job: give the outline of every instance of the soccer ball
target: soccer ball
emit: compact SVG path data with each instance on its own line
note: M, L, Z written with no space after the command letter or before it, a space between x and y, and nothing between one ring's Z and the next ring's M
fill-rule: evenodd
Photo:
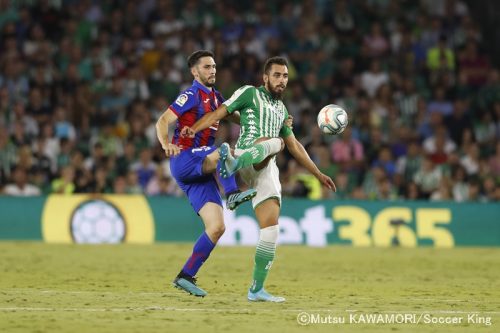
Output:
M339 106L334 104L330 104L322 108L319 113L317 117L318 126L324 134L333 135L339 134L344 131L348 124L348 116L346 112L343 108Z
M89 200L79 205L75 210L70 220L71 229L70 229L72 237L75 243L82 244L117 243L123 242L126 234L126 227L125 220L118 209L108 202L103 200Z

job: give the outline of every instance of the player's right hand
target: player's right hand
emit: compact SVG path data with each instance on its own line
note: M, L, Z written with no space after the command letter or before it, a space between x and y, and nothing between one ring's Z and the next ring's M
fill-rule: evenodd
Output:
M328 176L322 173L320 173L320 174L317 178L322 184L324 186L335 192L336 192L336 186L332 179Z
M195 133L190 127L186 126L184 126L181 131L180 134L183 138L184 137L194 138L195 134Z
M179 154L180 152L180 148L176 145L171 143L167 143L167 145L163 147L164 150L167 157L175 156Z

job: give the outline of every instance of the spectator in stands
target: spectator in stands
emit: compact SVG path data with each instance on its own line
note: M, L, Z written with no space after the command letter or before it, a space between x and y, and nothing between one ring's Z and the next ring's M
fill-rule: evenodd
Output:
M380 184L387 179L386 173L382 167L378 166L374 166L367 172L364 178L362 185L362 189L368 199L373 200L377 198Z
M136 153L135 146L132 142L128 141L127 141L124 148L124 154L118 157L116 162L117 166L117 174L120 175L126 175L132 164L135 163L136 159Z
M353 181L352 183L349 179L349 174L345 172L341 172L335 175L336 188L338 190L334 192L332 192L332 196L336 199L347 199L349 198L349 194L351 193L354 186Z
M390 148L386 146L384 146L379 152L378 158L374 161L372 167L379 167L383 169L387 177L391 180L396 172L396 164L394 161Z
M488 177L483 179L482 185L482 189L484 194L484 197L486 201L495 201L496 199L496 193L495 193L497 185L493 177Z
M434 157L435 162L443 163L446 162L446 155L454 152L457 148L456 144L448 137L447 131L444 126L440 126L435 129L435 134L427 138L422 144L424 152L429 155Z
M419 186L414 182L412 181L408 183L407 183L405 187L405 190L403 194L403 198L410 200L419 200L423 198L420 192Z
M154 175L157 169L157 165L152 159L152 154L151 149L145 147L140 153L139 160L130 166L130 170L136 172L138 179L138 183L144 192L148 183Z
M437 87L434 91L434 99L429 102L428 107L428 111L429 113L438 112L444 117L451 115L453 112L453 105L450 100L447 100L445 94L445 90L441 87Z
M12 177L13 183L7 184L4 189L4 194L12 196L36 196L41 194L40 188L32 184L28 184L28 177L26 171L20 167L16 167L12 173Z
M365 159L363 146L360 141L352 136L352 128L348 126L342 135L340 140L334 141L331 145L331 155L335 164L339 165L341 170L346 171L355 171L359 172L361 169L363 160Z
M473 40L469 40L466 44L463 54L461 54L459 62L460 73L464 75L466 79L467 84L475 88L476 88L486 83L490 66L488 59L483 55L479 53L477 47L477 43Z
M455 68L455 55L452 49L448 47L447 43L447 39L445 35L441 35L436 46L431 48L427 52L427 67L430 72L430 80L431 84L436 83L441 75L448 73L453 72Z
M16 101L12 107L13 113L13 119L10 120L10 125L16 122L20 122L23 126L24 132L28 139L31 140L36 137L39 133L39 126L36 120L32 117L26 114L26 110L24 102L20 101Z
M452 140L457 146L462 146L462 138L463 132L467 129L472 129L472 122L470 118L466 112L466 102L461 99L457 99L454 103L453 109L453 113L445 118L444 122L446 126Z
M389 79L388 74L381 69L380 61L375 59L371 63L369 70L361 73L361 88L367 93L369 97L374 97L377 91L382 84L388 83Z
M75 191L75 177L74 170L72 166L67 166L61 169L61 174L59 178L55 179L52 183L52 193L61 194L73 194Z
M157 166L154 174L155 175L150 178L144 191L146 195L157 195L160 193L161 187L161 182L164 177L164 171L162 167L163 166Z
M70 141L75 141L76 137L76 131L72 123L68 121L68 117L67 110L62 106L57 106L54 115L55 119L54 126L55 137L59 139L66 139Z
M258 70L262 60L273 54L290 57L290 91L283 99L290 113L295 116L294 132L298 139L310 143L311 156L318 160L322 169L334 174L340 166L346 172L349 184L343 197L392 199L396 187L402 196L416 199L430 196L433 191L441 197L446 196L427 183L439 169L443 177L450 177L448 186L456 200L467 200L469 191L473 200L499 200L500 154L496 146L500 138L500 78L497 59L491 52L493 43L470 14L468 6L476 3L460 1L411 3L369 1L358 7L345 0L335 1L333 7L322 1L291 2L275 7L272 2L233 2L229 8L217 0L212 11L206 11L199 2L145 1L126 1L108 2L94 1L24 1L22 7L15 1L0 1L0 130L0 189L10 182L12 166L21 164L36 176L30 180L45 192L52 192L51 185L66 166L74 168L74 193L111 191L111 185L119 193L144 193L135 171L128 171L145 150L152 150L150 162L160 161L162 152L156 143L154 121L181 91L190 84L190 74L184 70L187 55L202 47L215 51L217 63L222 64L217 88L229 91L243 84L259 84ZM337 103L349 111L349 128L339 136L326 136L317 132L315 116L323 104ZM158 178L160 192L179 194L174 182L167 180L168 160L162 159L163 177ZM381 163L379 156L388 145L393 155L389 161L397 164L395 176L390 177L391 169L370 168ZM236 125L226 124L221 126L219 140L234 141L240 131ZM428 156L438 167L424 173L422 165ZM279 166L290 168L289 156L285 153L278 155ZM309 191L301 179L294 194L310 195ZM468 175L464 178L454 173L462 164ZM421 174L420 185L408 185L417 174ZM283 172L283 182L294 175ZM441 134L444 125L450 137ZM293 193L284 183L284 193ZM351 162L340 156L347 152Z
M411 141L408 146L408 153L405 155L400 157L396 162L396 174L402 175L403 181L407 183L413 181L414 177L417 172L421 167L423 159L421 152L420 145L415 141Z
M432 201L448 201L453 200L453 196L452 195L448 178L442 178L437 189L433 191L429 199Z
M93 193L109 193L113 190L112 189L108 180L108 173L109 175L108 169L103 166L97 167L94 173L93 181L89 184L91 189L90 192Z
M489 163L491 173L497 180L497 182L500 181L500 142L496 142L496 147L495 154L489 158Z
M127 186L126 187L126 193L131 194L142 194L143 192L142 188L139 182L139 178L137 172L133 170L129 170L126 177Z
M91 156L87 157L84 161L84 167L88 170L95 170L96 168L105 164L105 154L103 146L101 143L98 142L93 145Z
M374 22L371 27L370 33L366 35L363 39L363 47L365 47L367 52L370 57L377 58L381 57L387 54L389 50L389 44L388 39L384 35L382 29L381 24L377 22Z
M123 85L123 81L119 77L114 77L112 81L112 86L109 92L104 94L100 101L99 106L106 120L114 124L116 124L119 119L123 119L126 112L126 109L129 105L131 101L131 96L126 95L126 92Z
M437 167L434 164L430 158L425 158L420 169L416 173L414 177L414 181L419 187L424 198L428 199L434 190L435 191L440 183L443 176L441 170Z
M481 193L480 183L477 178L474 178L469 181L469 186L468 201L477 202L484 202L485 200Z
M420 98L418 93L416 92L415 85L413 79L409 78L405 78L403 82L403 88L401 92L395 94L395 101L400 111L402 119L404 124L408 126L414 126L414 119L416 116L418 109L418 102Z
M116 194L127 194L127 182L125 177L123 176L119 176L115 178L113 185L113 193Z
M321 172L327 175L332 178L335 178L339 168L338 164L332 162L331 155L327 145L321 145L315 149L314 156L316 157L316 161L317 165Z
M495 125L491 113L487 112L483 112L477 115L477 118L474 124L473 129L475 138L478 144L482 147L493 147L493 146L497 139Z
M493 111L495 118L496 137L499 138L500 138L500 84L499 87L497 94L498 101L494 102L493 105Z
M460 161L461 165L465 168L466 171L469 176L478 174L479 170L479 163L480 165L479 158L480 152L479 148L477 144L471 144Z

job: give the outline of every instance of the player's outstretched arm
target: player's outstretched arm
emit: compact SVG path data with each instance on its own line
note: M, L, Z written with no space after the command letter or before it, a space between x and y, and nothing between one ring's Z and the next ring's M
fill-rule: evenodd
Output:
M228 115L228 113L225 105L222 104L214 111L206 114L200 119L191 127L184 127L181 131L182 136L194 137L196 133L205 129L211 126L218 121L222 119Z
M317 178L323 185L332 190L336 192L336 187L332 179L328 176L322 173L317 167L311 159L302 144L297 140L293 134L284 138L285 143L289 151L294 158L303 166Z
M175 122L178 118L176 114L169 108L161 115L156 124L156 129L157 137L161 145L164 150L167 157L176 155L180 153L180 148L173 144L168 142L168 128L171 123Z

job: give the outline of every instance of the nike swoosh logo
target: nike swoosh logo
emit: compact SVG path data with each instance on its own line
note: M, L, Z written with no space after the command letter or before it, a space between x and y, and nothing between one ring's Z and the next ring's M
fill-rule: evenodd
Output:
M210 100L208 97L205 101L204 99L204 103L208 103Z

